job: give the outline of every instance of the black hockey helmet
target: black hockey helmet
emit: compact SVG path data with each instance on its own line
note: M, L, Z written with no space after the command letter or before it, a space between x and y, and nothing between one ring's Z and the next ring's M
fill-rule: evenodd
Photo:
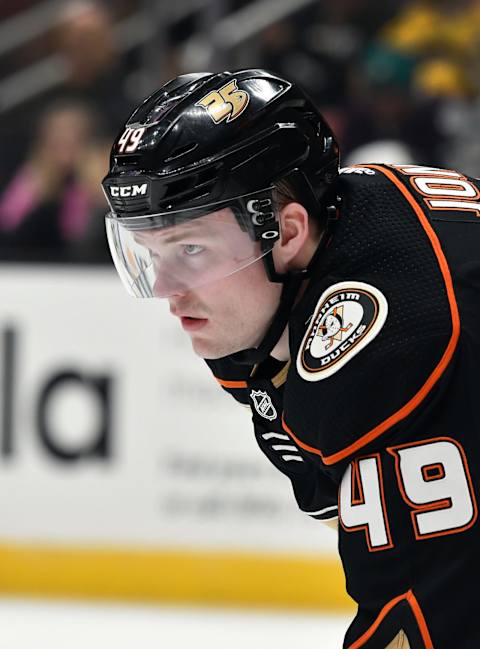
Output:
M252 69L234 72L187 74L170 81L144 101L132 114L113 145L109 173L102 183L111 209L107 222L110 246L120 273L130 291L138 296L152 296L153 292L146 268L148 260L123 240L127 232L171 227L187 222L227 205L231 207L241 228L261 245L261 252L271 281L284 281L285 277L276 272L269 253L278 237L278 226L271 199L271 189L280 180L287 179L307 210L321 219L325 212L323 204L326 193L338 174L338 147L332 131L309 98L294 84L263 70ZM209 282L216 277L210 272Z

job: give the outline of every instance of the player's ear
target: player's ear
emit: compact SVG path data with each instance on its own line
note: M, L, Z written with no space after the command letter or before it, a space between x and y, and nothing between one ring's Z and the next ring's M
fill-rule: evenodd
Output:
M274 246L274 253L277 269L281 272L290 269L298 269L302 268L308 264L309 258L306 259L310 251L310 247L309 243L310 227L308 213L304 207L298 202L290 202L281 209L279 216L281 236L280 241Z

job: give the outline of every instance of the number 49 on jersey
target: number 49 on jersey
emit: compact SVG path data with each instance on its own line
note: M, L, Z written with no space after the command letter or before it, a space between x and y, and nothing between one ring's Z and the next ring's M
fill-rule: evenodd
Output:
M402 497L410 510L412 525L417 540L461 532L471 527L477 519L478 511L465 451L456 440L446 436L388 448L388 452L394 457L397 482ZM339 512L341 525L346 532L364 530L369 551L385 550L394 546L394 540L391 536L388 518L388 504L385 499L381 458L379 453L354 460L348 467L341 482L339 497Z

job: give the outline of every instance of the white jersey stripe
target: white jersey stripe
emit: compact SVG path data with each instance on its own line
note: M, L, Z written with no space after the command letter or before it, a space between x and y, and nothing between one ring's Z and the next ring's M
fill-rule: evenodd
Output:
M268 440L272 438L285 440L290 441L290 439L288 435L273 432L270 432L262 434L262 438L266 440Z
M298 453L298 449L296 446L292 445L274 444L276 445L272 445L272 449L274 450L283 451L297 451Z
M321 515L330 511L337 510L338 506L337 505L333 505L322 509L317 511L311 512L303 510L302 511L307 514L311 516Z

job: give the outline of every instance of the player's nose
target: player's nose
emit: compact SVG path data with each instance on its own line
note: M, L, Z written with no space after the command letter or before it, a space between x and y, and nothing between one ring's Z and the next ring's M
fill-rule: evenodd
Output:
M153 288L153 293L156 298L167 298L176 296L180 297L186 294L189 290L186 284L173 275L165 273L157 274Z

